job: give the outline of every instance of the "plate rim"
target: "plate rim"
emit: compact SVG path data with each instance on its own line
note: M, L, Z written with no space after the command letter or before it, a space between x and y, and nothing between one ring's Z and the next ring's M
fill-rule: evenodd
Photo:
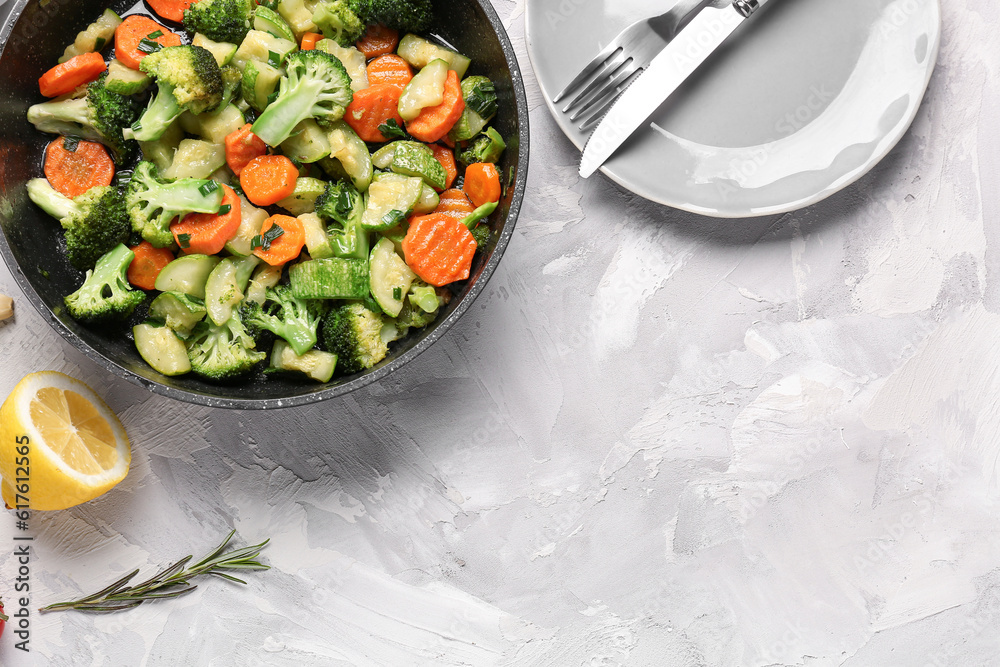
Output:
M751 210L729 211L708 208L687 202L681 202L630 184L627 179L616 173L606 163L599 169L603 175L624 189L652 202L694 214L721 219L745 219L785 214L806 208L822 201L854 184L881 162L899 143L908 132L922 107L939 58L942 38L942 16L940 0L928 0L934 13L932 43L928 47L927 66L921 90L920 101L912 105L905 116L897 124L898 129L893 136L888 135L883 150L875 153L860 166L837 179L836 184L794 201ZM582 152L583 147L563 126L561 115L544 86L538 73L537 56L534 51L531 12L526 6L524 14L525 44L530 65L547 108L557 126L570 143Z

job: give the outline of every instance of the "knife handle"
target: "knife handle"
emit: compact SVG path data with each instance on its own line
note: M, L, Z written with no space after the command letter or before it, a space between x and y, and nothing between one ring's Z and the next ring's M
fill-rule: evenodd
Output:
M767 0L733 0L733 6L740 14L746 18L748 18Z

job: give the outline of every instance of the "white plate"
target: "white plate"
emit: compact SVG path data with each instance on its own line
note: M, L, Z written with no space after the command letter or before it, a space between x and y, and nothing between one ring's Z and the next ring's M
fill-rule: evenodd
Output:
M940 8L937 0L772 0L746 25L679 91L652 116L650 125L636 133L601 170L624 187L648 199L683 210L718 217L745 217L788 212L814 203L853 183L885 156L906 132L920 105L939 53ZM637 19L664 12L672 2L649 0L532 0L526 4L526 30L529 55L546 101L559 126L580 149L587 139L550 100L619 31Z

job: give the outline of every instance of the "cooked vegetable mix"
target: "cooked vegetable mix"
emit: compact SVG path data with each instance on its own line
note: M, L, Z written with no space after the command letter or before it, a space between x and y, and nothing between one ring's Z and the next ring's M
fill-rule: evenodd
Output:
M474 256L490 239L489 220L503 194L497 164L507 145L490 123L501 110L492 80L476 73L470 59L425 36L435 22L430 0L148 0L159 20L137 13L122 18L108 9L68 46L61 60L39 79L40 102L28 109L27 119L41 132L58 135L45 150L44 175L28 182L28 196L64 229L67 261L85 274L77 291L65 297L66 313L89 327L126 322L140 354L156 371L171 376L192 373L212 382L238 381L257 369L315 383L365 371L385 359L393 342L432 323L450 299L449 285L469 278Z

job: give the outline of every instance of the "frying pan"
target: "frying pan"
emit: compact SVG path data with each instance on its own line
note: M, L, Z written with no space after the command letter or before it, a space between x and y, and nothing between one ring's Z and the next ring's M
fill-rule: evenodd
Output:
M54 136L37 133L24 116L31 105L42 101L37 79L57 62L67 44L108 6L121 15L149 11L141 4L92 0L16 0L0 34L0 252L27 299L60 335L106 369L148 390L186 402L220 408L271 409L303 405L342 395L388 376L432 345L468 310L498 266L513 232L526 187L529 143L528 108L521 75L510 40L489 0L435 0L436 21L434 35L473 60L469 73L486 75L495 82L501 110L493 124L509 144L499 168L505 179L513 177L497 212L491 218L492 238L485 251L477 254L469 280L452 286L453 299L433 324L392 345L388 358L369 371L320 384L273 376L264 379L261 374L236 384L212 384L191 374L171 379L152 370L139 356L129 335L131 325L144 316L142 307L127 325L99 329L83 327L64 312L63 297L81 286L84 276L66 262L60 225L32 204L25 193L25 181L42 175L42 150Z

